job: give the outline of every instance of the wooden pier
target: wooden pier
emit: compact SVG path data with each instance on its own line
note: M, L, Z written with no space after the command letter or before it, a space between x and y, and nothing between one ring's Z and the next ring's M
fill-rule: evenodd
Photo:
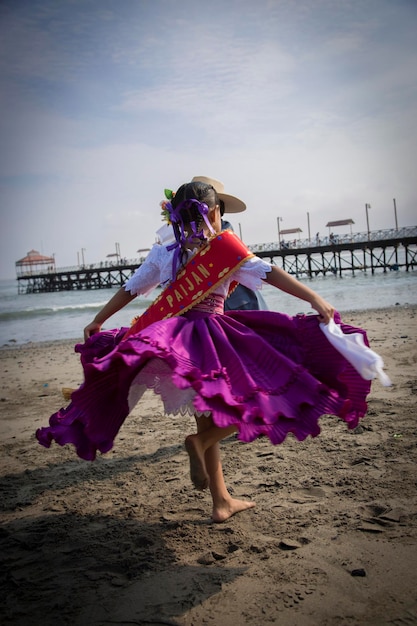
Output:
M319 245L311 245L310 241L294 242L291 247L278 248L278 243L259 244L249 247L260 258L267 258L273 263L280 266L289 273L298 277L324 275L329 273L340 276L347 272L353 274L357 272L395 271L400 270L410 271L417 267L417 227L392 231L379 231L371 234L371 238L361 232L330 244L327 239ZM43 271L19 273L17 277L19 294L54 292L65 291L105 289L122 286L143 262L143 258L136 261L120 263L110 266L103 263L80 267L57 269L50 267Z
M80 290L86 290L105 289L122 286L133 274L142 263L137 263L102 267L94 265L86 267L50 271L42 273L21 275L17 277L18 283L18 293L41 293Z
M401 269L409 271L417 267L417 237L406 237L400 240L396 239L324 245L306 248L293 248L277 250L254 250L257 256L270 259L271 263L278 264L289 273L298 277L303 276L313 277L320 274L325 275L329 273L341 276L346 272L353 274L357 272L370 272L374 274L376 270L389 271L397 271Z

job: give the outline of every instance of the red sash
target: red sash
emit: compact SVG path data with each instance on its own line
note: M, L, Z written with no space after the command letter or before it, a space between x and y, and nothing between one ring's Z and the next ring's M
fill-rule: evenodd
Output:
M125 334L124 339L140 331L152 323L175 316L183 314L202 301L220 284L224 281L249 258L254 256L231 230L226 230L213 237L207 244L196 253L178 273L176 278L154 301L142 315L135 318L130 329Z

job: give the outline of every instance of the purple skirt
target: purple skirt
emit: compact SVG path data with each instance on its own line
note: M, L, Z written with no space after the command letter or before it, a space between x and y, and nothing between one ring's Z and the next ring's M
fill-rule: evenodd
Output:
M70 405L51 416L49 426L38 430L36 436L42 445L49 447L53 439L60 445L73 443L80 458L94 460L97 450L104 453L111 449L117 434L127 416L146 389L152 389L161 396L168 413L192 412L209 413L218 427L237 426L239 440L249 442L265 434L273 444L280 444L290 432L299 440L320 434L319 419L324 414L338 415L353 429L367 410L366 398L370 390L370 382L363 379L349 363L328 341L320 329L316 315L291 317L271 311L238 311L216 314L191 311L184 315L155 323L123 341L126 328L100 332L74 348L81 356L85 379L79 389L73 392ZM341 324L343 333L361 332L369 346L364 330ZM337 313L334 321L341 323Z

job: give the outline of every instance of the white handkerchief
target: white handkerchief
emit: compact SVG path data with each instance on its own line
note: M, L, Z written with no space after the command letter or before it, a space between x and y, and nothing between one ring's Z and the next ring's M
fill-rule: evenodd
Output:
M392 382L383 370L384 364L382 358L375 352L365 345L363 335L359 333L345 334L342 331L340 325L337 325L333 319L326 325L321 322L320 327L328 340L350 363L365 380L371 380L378 377L383 386L390 386Z

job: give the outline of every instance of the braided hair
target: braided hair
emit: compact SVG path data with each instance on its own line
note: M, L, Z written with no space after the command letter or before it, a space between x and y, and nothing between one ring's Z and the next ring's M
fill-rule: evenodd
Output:
M213 208L216 204L220 205L220 202L217 193L212 185L211 185L199 181L184 184L179 188L171 202L173 209L177 209L180 204L184 203L184 205L181 209L180 213L185 224L189 224L193 221L197 222L200 227L203 222L203 218L196 207L191 202L188 206L185 200L196 200L207 205L209 209Z
M195 237L204 240L205 236L203 233L204 225L207 221L207 216L202 212L201 207L205 205L206 212L221 203L214 187L206 183L197 181L184 184L178 189L171 201L172 212L175 213L176 219L172 220L172 224L176 240L179 247L178 253L176 256L180 267L184 265L188 257L186 248L188 239Z

